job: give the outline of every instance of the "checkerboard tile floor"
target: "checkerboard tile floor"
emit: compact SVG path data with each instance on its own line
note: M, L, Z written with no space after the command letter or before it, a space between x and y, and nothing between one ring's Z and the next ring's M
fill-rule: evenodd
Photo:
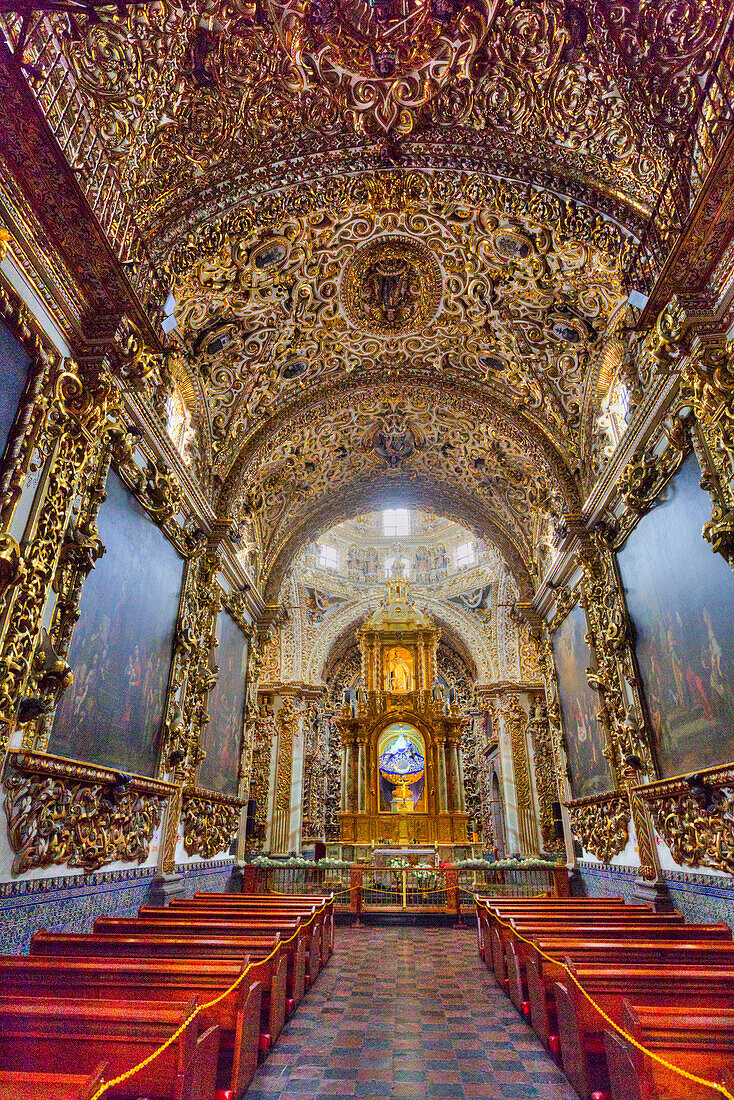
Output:
M479 960L473 930L403 928L337 929L334 956L283 1032L273 1053L259 1070L247 1094L247 1100L308 1100L313 1097L465 1100L577 1100L567 1081Z

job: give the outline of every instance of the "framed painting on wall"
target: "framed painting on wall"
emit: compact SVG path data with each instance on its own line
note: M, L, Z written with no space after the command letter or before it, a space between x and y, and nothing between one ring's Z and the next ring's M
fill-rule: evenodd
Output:
M217 682L209 697L208 705L209 721L202 732L201 747L206 754L199 770L198 783L200 787L233 796L237 796L240 753L245 703L248 650L247 639L233 618L224 610L218 615L217 630L218 643L216 661L219 670Z
M599 709L599 698L588 682L585 671L591 665L591 654L585 639L587 627L585 616L580 604L576 605L555 632L553 638L553 647L558 678L561 709L570 770L573 798L582 798L612 790L615 785L610 766L604 752L606 745L604 731L596 716Z
M110 471L106 485L107 498L99 511L98 528L105 551L85 582L79 606L80 616L74 632L68 660L75 678L56 712L48 749L51 753L146 776L155 775L182 579L182 560L115 473Z
M656 757L663 778L730 762L734 757L734 574L723 557L714 553L702 536L702 528L711 519L711 499L700 487L700 469L693 453L686 459L651 511L640 520L617 557L629 613L635 628L637 661L641 672Z
M19 403L25 389L30 361L30 356L15 338L6 325L0 322L0 462L2 462L4 454L18 410Z

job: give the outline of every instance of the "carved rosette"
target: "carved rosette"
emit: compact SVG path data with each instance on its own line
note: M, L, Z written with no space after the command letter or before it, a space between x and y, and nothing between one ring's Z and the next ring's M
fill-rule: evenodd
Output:
M241 810L244 804L242 800L229 798L194 789L184 793L181 815L183 827L184 848L188 855L197 855L204 859L209 859L220 853L227 852L236 838Z
M636 788L635 793L648 805L655 827L678 863L691 867L708 867L734 875L734 767L714 768L689 779L666 781Z
M160 823L164 804L174 789L170 784L134 777L127 783L109 770L26 753L11 753L8 758L4 782L8 839L15 856L11 873L18 875L37 868L64 866L92 871L112 862L143 863L148 859L152 839Z
M580 841L584 848L605 863L624 849L628 841L628 829L631 817L629 802L626 795L611 793L577 800L568 804L574 836Z

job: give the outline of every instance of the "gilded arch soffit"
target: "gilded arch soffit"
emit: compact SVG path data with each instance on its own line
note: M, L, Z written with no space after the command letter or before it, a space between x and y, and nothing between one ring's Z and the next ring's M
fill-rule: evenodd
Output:
M271 420L308 390L407 374L481 392L522 412L573 458L578 456L585 383L606 332L616 325L626 302L620 275L629 240L615 224L560 198L477 177L429 177L416 173L387 173L350 178L340 200L304 193L305 207L297 214L299 195L291 195L291 212L268 218L260 211L242 212L231 231L216 225L173 255L170 264L182 349L205 382L213 433L211 443L216 473L223 478L238 452L265 421ZM409 314L400 325L386 320L375 284L390 246L408 274L408 284L398 291Z
M520 417L513 420L482 404L407 383L390 386L372 386L339 395L323 395L320 401L300 410L299 417L279 426L233 470L219 509L256 528L268 591L275 589L299 548L331 524L391 499L427 506L473 528L479 537L494 541L523 591L527 591L533 520L537 510L556 514L578 510L579 500L571 472L541 434L528 429Z
M642 208L650 206L665 170L666 138L685 127L699 74L704 71L721 21L724 0L707 0L699 4L611 6L594 0L582 6L555 0L473 0L469 3L435 2L420 29L408 20L392 64L385 56L381 18L390 18L390 3L367 5L351 0L313 2L205 0L193 10L164 0L141 19L137 13L105 19L73 38L62 46L98 127L106 136L125 188L147 215L150 228L163 225L177 196L179 225L185 224L195 206L210 213L231 185L232 165L265 172L297 155L353 154L354 134L373 147L382 138L406 133L415 145L461 154L487 144L488 132L498 153L497 171L514 161L531 175L556 174ZM420 85L394 113L396 94L417 78ZM354 57L355 25L368 28L361 57ZM413 21L419 5L408 5Z
M459 654L467 653L477 671L477 678L484 683L497 678L496 665L482 630L461 610L422 595L415 601L436 623L458 647ZM304 664L306 682L311 683L321 682L332 652L343 644L346 639L355 632L358 626L374 608L374 600L366 599L349 606L329 620L315 638L311 652Z
M489 507L476 500L462 495L455 485L445 488L435 484L407 480L399 477L354 481L349 488L335 486L324 499L316 502L297 519L290 513L285 522L280 522L266 546L261 580L267 602L276 603L280 589L291 563L305 545L331 526L371 508L383 506L386 501L397 500L401 505L431 508L469 528L480 538L494 543L524 599L532 598L533 587L528 566L529 551L525 543L518 547L519 533L509 533Z

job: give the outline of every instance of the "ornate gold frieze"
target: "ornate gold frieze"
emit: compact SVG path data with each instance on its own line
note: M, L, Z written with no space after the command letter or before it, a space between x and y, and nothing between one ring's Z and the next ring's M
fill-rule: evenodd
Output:
M62 865L92 871L115 861L144 863L149 855L151 841L160 823L163 806L175 789L169 784L53 757L21 752L8 754L4 775L5 801L8 839L15 856L11 872L17 875L38 868Z
M647 805L656 828L677 862L688 867L709 867L734 875L734 767L726 765L686 776L635 787L632 792Z
M229 849L237 834L240 815L244 802L230 797L195 788L184 790L181 814L184 847L188 855L197 855L204 859L209 859L216 855Z
M580 841L584 848L603 862L607 862L624 849L628 841L628 829L631 816L629 802L626 794L613 793L597 795L567 803L571 819L574 836Z

